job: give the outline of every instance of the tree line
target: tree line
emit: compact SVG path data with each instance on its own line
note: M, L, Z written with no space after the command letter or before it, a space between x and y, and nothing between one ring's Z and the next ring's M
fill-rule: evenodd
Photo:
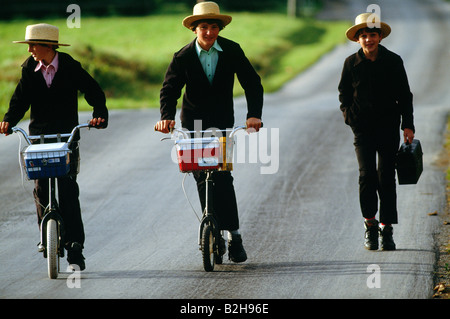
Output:
M76 4L80 6L82 14L86 16L109 16L113 15L126 16L139 16L146 15L158 12L163 7L166 9L172 5L184 5L191 9L197 2L197 0L38 0L2 0L0 6L0 20L12 19L29 18L34 19L67 17L67 7L71 4ZM279 10L286 7L286 0L215 0L224 12L237 11L249 11L254 12ZM297 0L300 1L318 1L316 0Z

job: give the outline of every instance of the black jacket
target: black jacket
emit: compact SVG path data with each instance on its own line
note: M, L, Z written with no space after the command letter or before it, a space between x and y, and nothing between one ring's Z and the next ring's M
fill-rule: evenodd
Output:
M31 135L62 133L69 133L78 123L78 91L84 93L86 101L94 108L93 113L93 117L100 117L108 119L108 111L106 107L106 100L105 95L99 85L81 66L81 64L66 53L59 52L59 66L51 85L48 89L44 77L40 71L36 72L34 71L38 63L31 56L22 64L22 76L11 99L9 108L4 117L3 121L10 123L10 127L14 126L20 121L31 106L29 131Z
M399 126L401 121L401 129L409 128L414 131L412 95L410 90L406 73L401 57L380 45L377 59L373 62L366 58L362 49L345 60L340 82L338 87L339 91L340 108L345 118L345 123L351 126L354 131L363 131L378 128Z
M245 92L248 109L247 118L252 117L261 118L263 102L263 89L260 78L246 57L239 44L219 36L217 40L223 50L220 54L212 85L208 80L203 70L195 48L196 39L175 53L166 73L164 82L160 94L160 100L161 120L175 120L177 100L181 95L182 89L186 85L180 117L182 126L190 130L194 130L194 120L202 120L203 130L212 127L222 129L231 128L234 124L233 93L234 79L236 75Z

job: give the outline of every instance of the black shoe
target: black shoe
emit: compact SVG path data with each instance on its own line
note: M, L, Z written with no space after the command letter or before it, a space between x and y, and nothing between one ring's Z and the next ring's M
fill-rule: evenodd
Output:
M71 265L76 265L79 267L71 267L75 270L83 271L85 268L84 256L82 254L82 245L76 242L72 242L74 243L71 243L67 250L68 250L68 255L67 260L70 266Z
M245 250L242 244L242 239L240 234L234 234L228 244L229 258L232 261L237 263L246 261L247 259L247 255Z
M391 225L387 225L382 228L380 228L379 235L380 233L381 241L381 249L384 250L395 250L396 248L395 241L394 243L393 236L393 228Z
M364 222L365 230L365 240L364 245L366 249L371 250L377 250L379 246L378 241L379 232L378 221L374 219L369 222L367 221Z

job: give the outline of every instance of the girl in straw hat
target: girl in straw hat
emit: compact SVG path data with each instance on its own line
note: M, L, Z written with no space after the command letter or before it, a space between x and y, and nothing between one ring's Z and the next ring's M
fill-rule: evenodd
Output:
M168 68L160 95L161 120L155 125L155 129L164 133L168 133L170 128L174 127L177 101L181 94L183 87L186 86L181 109L181 125L189 130L194 130L194 121L201 121L202 130L213 127L221 129L232 128L234 124L233 97L233 89L235 74L244 90L248 105L247 122L247 127L258 131L261 126L261 118L263 102L263 88L259 77L238 44L234 42L219 36L219 32L232 21L231 16L221 14L218 5L213 2L201 2L194 6L193 14L183 19L183 25L194 32L198 37L175 54ZM239 233L239 220L233 181L230 172L215 172L213 177L215 185L214 192L221 196L215 196L214 207L221 229L229 231L229 258L235 262L242 262L246 260L247 256L242 244L242 239ZM205 174L198 173L194 174L196 180L201 203L204 209L205 203Z
M22 119L27 110L31 107L29 130L31 135L52 134L70 132L78 123L78 90L85 94L85 98L93 108L93 119L89 122L93 127L106 127L108 116L105 95L96 81L68 54L56 51L59 46L69 46L59 42L59 28L48 24L36 24L27 26L25 40L14 42L28 44L28 51L31 55L22 65L22 76L11 99L9 108L0 125L0 133L5 134ZM82 251L85 237L78 196L79 190L75 174L71 176L58 178L59 203L66 228L66 241L65 246L68 251L68 264L77 264L80 271L86 268ZM34 192L39 225L44 213L44 209L48 203L48 179L36 180ZM76 159L79 155L77 144L72 148L72 156Z
M347 30L346 35L349 40L360 43L361 48L358 52L348 57L345 61L339 85L339 99L341 103L340 107L346 123L350 126L354 134L354 144L360 172L359 183L360 204L365 226L365 249L376 250L379 246L378 240L381 235L381 250L392 250L396 248L393 238L393 231L392 224L398 223L396 201L395 157L400 141L400 127L404 132L404 141L412 142L414 136L413 109L412 98L405 69L401 57L382 46L380 42L390 34L391 30L389 25L380 21L379 17L372 13L364 13L356 17L354 26ZM379 204L379 221L376 219ZM378 154L378 169L375 163Z

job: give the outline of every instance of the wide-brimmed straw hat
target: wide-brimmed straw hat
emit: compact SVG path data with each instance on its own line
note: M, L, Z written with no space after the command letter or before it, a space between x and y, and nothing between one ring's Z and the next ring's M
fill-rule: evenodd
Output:
M350 28L346 31L346 35L349 40L357 42L355 36L358 30L369 27L370 28L376 27L381 29L381 34L384 39L390 34L391 30L390 26L380 20L379 16L373 13L365 13L358 15L355 19L355 25Z
M221 20L224 26L228 25L232 21L232 16L220 14L220 10L218 4L214 2L208 1L204 1L206 2L201 2L196 4L193 9L193 15L188 16L183 20L183 24L186 28L191 29L192 23L199 20L208 19L212 19Z
M13 41L13 43L39 44L46 44L62 46L69 46L69 44L65 44L59 43L59 31L58 27L48 24L42 23L40 24L29 25L26 27L25 40L23 41Z

